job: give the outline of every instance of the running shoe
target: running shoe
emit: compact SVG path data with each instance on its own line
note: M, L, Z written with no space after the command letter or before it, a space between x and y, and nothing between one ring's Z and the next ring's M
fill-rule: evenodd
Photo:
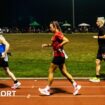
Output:
M45 95L49 96L50 94L50 92L48 90L39 88L39 92L43 95Z
M73 95L78 95L80 88L81 90L81 85L77 85L74 89L74 91Z
M21 83L19 82L16 83L12 85L14 86L10 87L13 89L16 89L20 87Z
M92 78L90 78L89 81L94 82L100 82L100 78L94 77Z

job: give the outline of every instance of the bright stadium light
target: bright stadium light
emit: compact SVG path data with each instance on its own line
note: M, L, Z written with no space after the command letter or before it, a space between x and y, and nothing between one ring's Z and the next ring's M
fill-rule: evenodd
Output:
M72 18L73 24L73 28L75 28L75 9L74 0L72 0Z

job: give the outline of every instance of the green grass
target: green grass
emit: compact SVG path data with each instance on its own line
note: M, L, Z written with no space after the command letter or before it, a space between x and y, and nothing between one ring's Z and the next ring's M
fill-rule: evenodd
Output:
M18 33L20 34L4 34L5 38L7 39L11 46L10 49L12 53L12 55L13 56L9 57L9 62L10 68L17 77L46 77L48 74L48 70L50 63L52 59L52 49L50 48L46 48L42 49L41 46L42 43L50 43L52 34L45 33L41 34L37 33L26 33L28 34L22 33L24 34ZM70 73L74 76L83 76L81 77L88 76L94 76L95 74L95 60L98 46L97 45L97 40L93 39L92 36L97 34L87 33L81 33L79 34L68 34L66 35L70 41L71 42L66 45L65 44L65 49L69 57L70 58L66 60L67 67ZM55 73L55 76L62 76L59 70L57 69ZM105 64L103 62L102 64L102 68L101 72L104 73L105 73L104 68L105 68ZM6 76L2 70L0 70L0 76Z

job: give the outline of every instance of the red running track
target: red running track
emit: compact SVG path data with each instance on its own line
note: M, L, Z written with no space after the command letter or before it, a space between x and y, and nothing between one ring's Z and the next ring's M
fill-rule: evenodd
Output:
M20 80L20 81L22 84L20 88L15 90L13 90L10 88L12 84L12 81L10 80L0 80L0 100L0 105L105 105L105 81L101 81L100 83L94 83L90 82L87 80L77 80L78 84L81 84L82 86L81 91L80 89L79 95L75 96L72 95L73 89L72 85L66 80L56 80L53 82L52 89L52 95L50 96L41 96L39 92L38 93L38 88L40 87L44 88L43 87L47 85L47 80L37 80L31 79L33 80ZM13 94L10 96L1 96L2 95L2 91L6 91L4 92L11 91L16 91L15 95L13 97Z

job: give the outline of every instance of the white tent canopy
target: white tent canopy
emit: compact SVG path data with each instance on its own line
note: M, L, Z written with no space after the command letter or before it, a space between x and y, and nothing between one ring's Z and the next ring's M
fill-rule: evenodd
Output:
M64 23L65 24L61 24L63 25L61 26L68 27L72 25L68 23Z
M91 25L86 23L82 23L77 26L82 26L80 27L85 26L89 26Z

